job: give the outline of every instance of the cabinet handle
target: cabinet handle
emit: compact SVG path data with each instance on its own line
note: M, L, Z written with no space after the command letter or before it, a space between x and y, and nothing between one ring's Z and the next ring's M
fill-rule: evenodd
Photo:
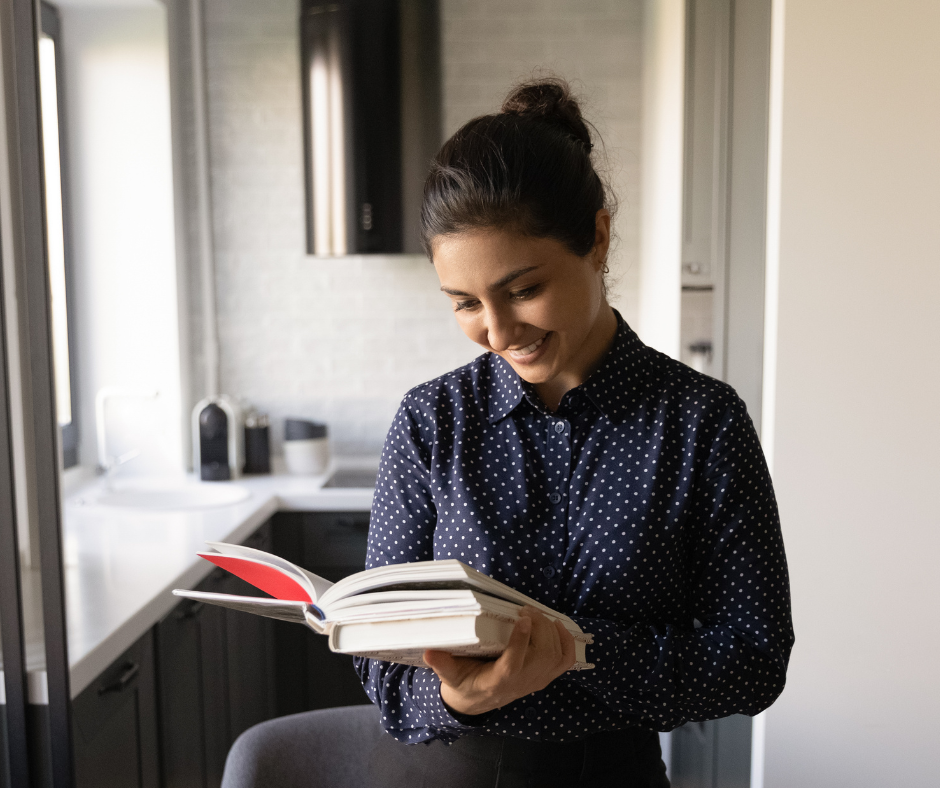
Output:
M183 620L195 618L206 604L202 602L192 602L187 608L176 613L176 620Z
M140 672L140 665L137 663L128 663L123 667L122 671L116 679L110 683L102 686L98 689L98 694L101 695L111 692L122 692L130 685Z

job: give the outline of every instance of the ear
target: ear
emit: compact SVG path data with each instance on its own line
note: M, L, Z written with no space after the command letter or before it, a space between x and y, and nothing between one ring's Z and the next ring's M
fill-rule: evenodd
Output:
M610 245L611 235L611 217L610 213L605 207L597 211L595 218L595 242L591 253L593 256L593 262L599 271L606 265L607 258Z

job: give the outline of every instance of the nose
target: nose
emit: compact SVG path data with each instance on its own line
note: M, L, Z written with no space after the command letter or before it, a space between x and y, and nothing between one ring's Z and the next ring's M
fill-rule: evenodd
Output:
M503 352L512 346L518 332L518 327L509 310L489 309L487 313L487 339L489 347L496 352Z

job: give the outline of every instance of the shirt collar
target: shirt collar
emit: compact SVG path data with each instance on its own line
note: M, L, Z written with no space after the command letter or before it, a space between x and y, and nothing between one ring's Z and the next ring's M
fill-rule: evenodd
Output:
M593 374L579 387L610 421L621 423L634 415L655 373L655 365L650 363L653 351L644 344L616 310L618 328L614 344Z
M621 422L634 413L642 392L646 389L650 370L647 361L649 350L642 342L618 312L614 310L618 323L618 328L613 345L602 360L598 368L577 390L581 390L600 411L611 421ZM528 396L524 384L509 363L493 352L488 357L490 370L488 389L488 420L493 424L508 415Z
M488 417L491 424L500 420L513 411L524 398L524 393L520 379L509 363L493 352L487 354L490 369L488 391Z

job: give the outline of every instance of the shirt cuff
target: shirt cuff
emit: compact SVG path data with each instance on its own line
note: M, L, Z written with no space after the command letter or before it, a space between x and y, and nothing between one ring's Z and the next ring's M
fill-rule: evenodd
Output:
M412 688L412 698L423 710L426 715L429 726L438 730L450 730L468 731L478 729L486 723L493 712L477 715L465 715L450 709L443 700L440 693L441 682L439 678L432 670L425 668L418 668L414 673Z

